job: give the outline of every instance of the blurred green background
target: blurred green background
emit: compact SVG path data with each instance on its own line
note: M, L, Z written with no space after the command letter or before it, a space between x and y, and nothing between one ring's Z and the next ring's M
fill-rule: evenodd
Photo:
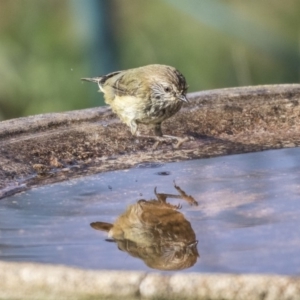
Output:
M249 1L233 0L78 0L0 0L0 120L41 113L65 111L103 105L103 98L97 91L97 85L81 82L79 78L100 75L114 70L130 68L153 63L169 64L179 69L186 77L190 87L189 91L249 85L280 83L298 83L300 74L300 0L253 0Z

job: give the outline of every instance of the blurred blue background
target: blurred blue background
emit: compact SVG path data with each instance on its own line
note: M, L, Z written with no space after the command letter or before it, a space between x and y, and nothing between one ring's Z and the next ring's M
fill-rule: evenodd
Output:
M250 1L228 0L153 0L149 1L133 0L53 0L49 1L41 0L18 1L0 0L0 120L41 113L65 111L103 105L103 98L97 91L97 86L79 81L81 77L89 77L104 74L111 71L130 68L153 63L169 64L179 69L186 77L190 87L189 91L248 85L300 82L300 0L254 0Z

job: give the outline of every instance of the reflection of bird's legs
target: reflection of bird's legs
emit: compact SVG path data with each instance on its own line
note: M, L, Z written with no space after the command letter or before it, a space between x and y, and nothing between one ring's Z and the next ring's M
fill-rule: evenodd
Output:
M182 199L183 199L189 203L190 205L194 205L197 206L198 204L198 203L191 195L187 195L180 187L176 185L175 180L174 182L174 186L176 189L180 194Z
M176 185L175 180L174 182L174 186L176 189L180 194L180 195L167 194L161 193L157 193L156 188L155 186L154 192L159 202L163 203L168 204L166 201L167 198L171 198L182 199L186 201L191 205L193 205L198 206L198 202L190 195L187 195L180 187ZM178 204L177 206L171 206L174 207L176 209L180 209L182 205Z
M155 186L154 192L159 202L167 205L170 206L175 209L180 209L182 206L180 204L176 205L172 205L168 203L167 203L166 199L169 198L175 198L179 199L183 198L179 195L166 194L162 193L157 193L156 188Z

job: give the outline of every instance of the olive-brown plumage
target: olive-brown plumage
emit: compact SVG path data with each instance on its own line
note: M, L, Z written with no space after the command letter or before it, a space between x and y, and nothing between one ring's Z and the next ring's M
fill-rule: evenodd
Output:
M98 84L100 91L104 93L105 101L119 117L122 121L130 127L133 135L137 135L138 124L144 124L149 125L154 128L154 132L156 136L162 136L161 123L172 116L179 111L183 103L187 101L186 95L187 89L187 84L183 75L173 67L164 65L154 64L132 69L114 72L103 76L92 78L82 78L82 80L94 82Z
M94 222L90 224L94 229L108 232L108 237L117 243L118 249L124 251L132 256L142 259L149 267L162 270L178 270L187 268L193 266L196 262L199 256L197 248L197 241L195 233L190 223L183 214L178 211L182 205L173 205L167 202L167 198L174 198L186 200L190 205L198 205L197 201L191 196L186 194L174 181L174 186L180 195L159 193L154 189L157 199L146 200L142 199L127 207L126 211L120 215L114 223L98 222Z

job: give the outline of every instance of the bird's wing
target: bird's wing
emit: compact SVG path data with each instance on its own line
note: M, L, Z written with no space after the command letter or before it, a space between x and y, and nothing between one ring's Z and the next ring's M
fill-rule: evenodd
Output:
M83 81L93 82L101 85L101 86L105 84L107 80L110 80L108 79L112 78L122 72L123 71L118 71L110 73L109 74L96 77L88 78L81 78L82 82Z
M110 87L112 89L115 96L138 96L140 90L142 86L140 77L138 76L131 76L131 72L129 71L121 71L117 72L111 73L105 76L103 76L103 78L100 82L100 84L102 84L104 88Z
M106 81L115 76L116 76L122 72L123 71L114 71L116 72L112 72L106 75L100 76L99 79L99 83L103 85L103 83L104 85Z

